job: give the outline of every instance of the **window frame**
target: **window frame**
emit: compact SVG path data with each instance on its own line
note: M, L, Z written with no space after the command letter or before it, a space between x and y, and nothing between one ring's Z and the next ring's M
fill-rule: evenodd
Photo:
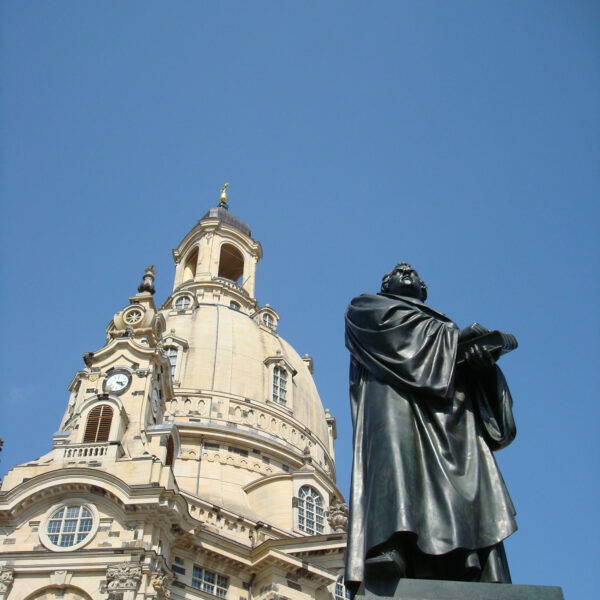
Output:
M163 355L169 364L169 368L172 366L168 358L166 353L169 348L175 348L178 353L175 368L172 372L173 376L171 382L174 387L178 386L181 379L183 364L185 360L185 356L189 348L187 340L176 336L171 333L167 333L163 338L160 344Z
M334 585L332 596L334 600L351 600L350 591L345 585L344 578L343 574L340 574L337 579Z
M263 362L265 366L264 392L265 394L265 403L289 414L293 414L294 398L294 389L295 385L294 378L297 374L297 372L288 361L286 358L281 355L267 357ZM286 380L285 395L285 405L274 399L274 380L276 367L285 370L287 376Z
M279 321L279 316L275 310L268 305L266 305L256 312L254 317L259 327L273 335L278 335L277 332Z
M111 405L104 402L100 402L91 408L87 413L82 443L89 444L105 443L110 441L114 415L114 409ZM88 431L91 425L90 419L97 416L92 413L100 409L100 413L97 419L96 429L94 437L97 438L93 440L87 439ZM107 418L104 413L105 407L110 413ZM100 432L105 439L97 439Z
M180 356L180 347L174 344L170 344L163 347L163 354L168 361L170 366L169 365L171 380L172 382L175 381L175 376ZM175 359L174 363L171 359L172 354L168 354L170 350L176 351L174 355Z
M98 530L99 520L99 515L96 506L85 498L68 498L50 507L45 514L40 524L38 532L41 543L49 550L56 552L64 552L77 550L89 544L94 538ZM69 508L75 506L86 509L91 514L92 524L85 538L80 541L68 546L61 546L56 544L50 539L50 535L55 535L48 533L48 527L51 521L58 521L52 518L61 509L67 510ZM65 522L66 517L64 515L61 519L61 523ZM63 535L63 524L59 533ZM81 520L78 516L78 525ZM65 533L77 533L77 531ZM81 515L81 509L78 513Z
M189 294L185 294L176 297L173 301L172 306L173 309L179 312L190 310L192 308L193 302L192 298ZM179 307L178 304L182 304Z
M229 577L207 569L196 564L193 564L192 568L191 583L191 587L220 598L226 598L229 590ZM226 583L225 587L222 585L223 579Z
M285 407L288 407L288 383L291 379L286 368L280 365L274 365L273 369L273 373L271 395L271 400L275 403Z
M325 533L325 506L323 498L316 489L309 485L305 484L298 489L297 501L297 524L299 531L311 535L321 535ZM303 489L311 492L315 495L307 496L312 499L316 498L320 502L307 502L306 497L302 495ZM311 528L306 521L311 521L313 525ZM309 509L312 505L312 510Z

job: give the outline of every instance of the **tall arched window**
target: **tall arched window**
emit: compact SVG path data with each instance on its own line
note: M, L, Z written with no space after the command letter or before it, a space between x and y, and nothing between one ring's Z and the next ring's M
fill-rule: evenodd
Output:
M276 366L273 371L273 401L285 406L287 402L286 400L287 388L287 374L286 370L280 367Z
M112 407L105 405L100 405L93 408L89 413L83 441L85 443L106 442L109 438L113 411Z
M223 244L221 248L219 266L218 276L222 277L241 284L241 279L243 275L244 267L244 261L242 253L234 246L230 244Z
M196 269L198 258L198 248L195 248L188 256L185 263L183 277L183 281L186 281L194 279L196 273Z
M298 500L298 525L299 529L311 535L315 535L323 533L324 529L324 517L323 502L321 496L312 488L308 486L302 486L299 491Z

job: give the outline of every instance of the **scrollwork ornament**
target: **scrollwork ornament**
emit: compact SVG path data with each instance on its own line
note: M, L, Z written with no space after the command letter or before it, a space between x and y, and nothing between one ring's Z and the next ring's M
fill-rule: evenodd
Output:
M120 563L107 568L107 588L109 591L126 590L136 590L140 583L142 575L141 565L133 563Z

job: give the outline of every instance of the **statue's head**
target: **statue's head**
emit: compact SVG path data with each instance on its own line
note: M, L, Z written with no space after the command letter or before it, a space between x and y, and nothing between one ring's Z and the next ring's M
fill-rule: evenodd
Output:
M403 262L396 265L393 270L386 274L382 279L381 292L402 296L407 296L425 301L427 297L427 287L416 271L407 262Z

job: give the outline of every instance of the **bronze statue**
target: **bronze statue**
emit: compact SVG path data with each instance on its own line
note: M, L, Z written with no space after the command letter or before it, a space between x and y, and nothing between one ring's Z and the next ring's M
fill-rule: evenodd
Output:
M400 263L383 278L381 293L362 295L352 300L346 312L346 344L351 353L350 391L354 436L354 449L345 583L354 592L363 581L387 577L494 582L511 582L502 541L516 530L515 511L492 452L508 445L515 437L511 395L503 375L495 363L500 354L516 347L516 340L510 335L492 332L475 324L461 332L449 318L425 305L427 287L408 263ZM500 343L487 344L490 338Z

